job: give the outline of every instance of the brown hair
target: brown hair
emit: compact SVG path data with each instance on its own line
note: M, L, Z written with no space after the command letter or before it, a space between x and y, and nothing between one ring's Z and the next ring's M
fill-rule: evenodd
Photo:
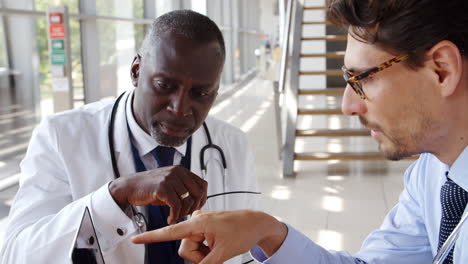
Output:
M407 61L409 65L417 67L422 65L424 57L424 52L442 40L449 40L457 46L463 56L468 56L468 0L328 0L329 9L326 16L333 24L347 28L350 34L358 40L368 43L375 44L392 53L407 53L411 56Z

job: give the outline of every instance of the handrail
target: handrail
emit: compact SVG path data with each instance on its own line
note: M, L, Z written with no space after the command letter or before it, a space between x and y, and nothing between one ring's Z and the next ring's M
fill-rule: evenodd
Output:
M296 126L298 115L297 109L299 104L298 99L300 64L301 44L304 0L292 0L291 9L290 26L288 38L288 50L287 54L283 54L288 57L285 61L284 68L281 91L282 102L280 106L282 111L281 116L281 125L283 134L281 136L282 141L281 143L283 171L283 177L294 177L294 155L296 131Z
M282 95L284 91L286 83L287 75L288 64L290 39L291 31L293 7L295 0L288 0L285 19L283 34L281 44L282 53L281 51L280 71L280 75L279 82L275 82L274 91L275 109L275 113L277 136L277 142L279 155L278 156L281 161L282 159L284 147L283 144L283 135L282 108L281 110L282 103L281 101L283 97Z
M283 32L283 36L282 43L283 43L280 66L280 72L279 85L278 89L281 94L284 90L285 85L286 81L287 69L288 60L289 46L289 40L291 29L292 19L293 5L295 1L296 0L288 0L287 13L285 27Z

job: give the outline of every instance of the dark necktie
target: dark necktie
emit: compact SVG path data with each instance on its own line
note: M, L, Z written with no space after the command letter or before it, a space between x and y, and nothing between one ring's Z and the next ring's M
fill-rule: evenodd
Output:
M441 194L440 196L442 208L442 215L440 227L438 248L440 249L443 244L447 239L454 229L459 222L462 216L468 201L468 193L454 182L451 179L447 178L447 180L441 189ZM453 264L453 247L443 263L446 264Z
M174 240L169 242L164 242L148 244L148 259L150 264L175 264L184 263L183 259L179 257L177 252L178 250L177 244ZM160 206L148 205L148 230L153 230L167 226L167 218L169 214L169 206ZM158 146L151 152L157 162L159 167L171 166L173 164L175 149L171 147Z

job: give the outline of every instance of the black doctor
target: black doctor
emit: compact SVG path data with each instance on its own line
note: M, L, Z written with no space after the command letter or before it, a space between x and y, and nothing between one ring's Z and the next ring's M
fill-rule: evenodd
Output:
M131 243L131 237L145 230L155 230L175 223L200 208L212 210L254 209L256 204L252 194L257 192L254 157L248 145L248 138L242 130L208 115L217 95L225 58L225 46L221 31L213 21L204 15L188 10L177 10L159 16L148 30L141 47L129 68L134 89L129 89L116 100L103 100L44 118L33 133L27 154L21 163L21 183L9 215L9 222L0 254L1 263L9 264L30 263L32 256L35 263L64 263L68 261L84 209L88 208L106 263L157 263L178 264L185 263L177 253L181 241L154 243L144 246ZM230 260L229 264L239 264L249 256L243 255ZM229 166L236 168L226 173Z
M222 36L212 39L195 39L190 36L184 36L184 32L166 31L164 27L154 32L156 36L147 38L147 43L143 43L141 54L135 57L131 69L131 76L135 90L132 105L133 115L139 126L161 145L172 147L181 146L202 125L217 95L225 57L224 42ZM205 181L182 166L168 166L138 173L131 177L121 177L112 182L109 187L112 196L122 209L130 205L162 205L167 204L170 208L170 215L167 222L171 225L183 217L202 207L206 201L207 185ZM185 198L180 197L187 193L191 194Z

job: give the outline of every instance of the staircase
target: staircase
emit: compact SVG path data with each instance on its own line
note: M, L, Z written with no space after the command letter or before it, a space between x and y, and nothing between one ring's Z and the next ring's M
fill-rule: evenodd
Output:
M362 128L357 118L344 116L341 110L341 100L345 85L340 68L343 63L344 53L347 38L346 33L325 21L326 6L304 6L304 0L289 0L287 15L290 19L286 26L286 31L289 41L286 45L286 57L280 82L280 91L283 95L282 109L283 138L283 177L294 177L294 161L353 160L365 160L369 161L386 160L384 156L378 152L377 145L370 137L370 132ZM310 140L317 140L321 143L316 145L326 145L331 140L359 145L365 145L361 152L352 147L349 152L329 150L325 151L314 148L312 144L303 143L304 147L300 148L298 142L306 142ZM335 127L318 127L318 124L329 123L330 119L336 122ZM314 4L326 1L314 0ZM308 27L313 29L311 35Z

